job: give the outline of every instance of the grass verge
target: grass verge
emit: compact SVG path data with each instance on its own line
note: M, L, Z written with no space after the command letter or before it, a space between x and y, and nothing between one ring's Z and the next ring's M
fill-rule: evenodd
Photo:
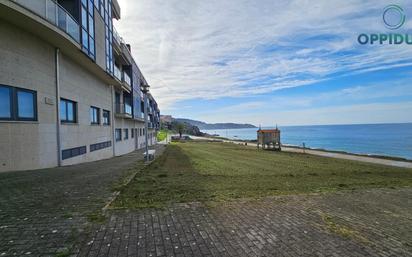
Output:
M176 143L169 146L162 155L154 162L138 172L134 179L126 186L121 189L121 193L111 205L115 208L133 208L162 207L171 203L199 201L217 201L248 197L262 197L270 195L308 193L367 188L396 187L412 186L412 170L387 166L296 153L261 151L251 148L228 143L206 143L188 142L186 143Z
M332 233L345 237L353 239L359 242L366 243L370 243L370 241L359 233L359 232L347 226L338 224L332 217L325 214L322 214L322 219L325 223L328 230Z
M167 130L162 130L158 132L157 135L157 141L160 142L166 139L168 133Z

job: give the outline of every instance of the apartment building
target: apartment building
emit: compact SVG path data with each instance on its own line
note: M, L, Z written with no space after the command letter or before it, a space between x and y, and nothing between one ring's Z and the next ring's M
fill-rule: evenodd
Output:
M0 172L7 171L35 169L69 165L108 158L129 153L145 146L145 133L148 133L150 145L156 144L156 132L159 128L160 112L155 99L149 93L146 110L141 87L147 83L131 54L131 48L118 34L113 26L113 19L121 19L121 10L117 0L0 0ZM149 122L149 129L145 132L144 111L148 112Z

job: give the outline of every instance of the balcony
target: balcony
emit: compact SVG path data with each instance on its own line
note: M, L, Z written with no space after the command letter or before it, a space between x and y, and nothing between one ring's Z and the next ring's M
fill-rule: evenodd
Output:
M127 73L123 72L123 82L127 83L127 85L131 86L131 79Z
M62 7L58 3L53 0L29 0L11 0L14 2L31 11L59 28L68 35L74 40L78 43L80 43L80 27L76 20Z
M132 106L128 104L116 104L115 107L115 114L117 117L124 118L132 119L133 118L132 113Z
M116 43L120 46L122 44L126 44L123 38L118 34L117 30L113 27L113 38L115 42Z
M114 76L120 81L122 81L122 72L120 71L120 67L119 69L115 64L114 67Z

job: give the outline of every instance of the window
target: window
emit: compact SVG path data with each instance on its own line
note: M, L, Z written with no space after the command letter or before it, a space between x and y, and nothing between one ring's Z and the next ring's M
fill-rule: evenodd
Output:
M90 109L90 116L91 124L97 125L100 124L100 109L92 106Z
M124 140L127 140L128 138L128 129L124 129Z
M94 5L93 0L87 0L89 1L82 0L81 3L81 16L82 46L83 51L91 58L95 61L95 41L94 36L95 38L94 25L95 27L94 20Z
M34 104L35 98L35 93L31 91L27 91L17 90L17 102L18 102L17 106L18 112L17 110L17 115L19 119L34 119L35 117L35 102Z
M106 59L106 71L110 74L114 74L114 70L113 51L112 43L113 41L113 35L112 16L112 12L111 8L112 2L111 0L105 0L104 3L103 13L105 25L105 37ZM102 9L101 12L102 14Z
M145 102L141 101L141 113L144 114L144 103Z
M135 133L134 129L131 129L131 138L134 138L134 131Z
M115 132L115 137L116 141L121 141L122 139L122 130L120 129L116 129Z
M86 146L82 146L80 147L79 147L68 149L62 151L62 160L63 160L75 157L81 155L86 154L87 151Z
M35 91L19 88L0 85L0 119L3 120L35 121L37 120L37 94Z
M110 125L110 111L104 110L103 111L103 125Z
M104 16L104 1L106 0L100 0L100 14L103 18Z
M11 88L3 86L0 86L0 119L11 119L12 117L12 102L11 100L12 92Z
M90 145L90 152L91 152L107 148L111 147L112 143L111 141L106 141L108 142L104 142Z
M60 102L60 119L62 123L76 123L77 119L77 104L76 102L65 99L61 99Z

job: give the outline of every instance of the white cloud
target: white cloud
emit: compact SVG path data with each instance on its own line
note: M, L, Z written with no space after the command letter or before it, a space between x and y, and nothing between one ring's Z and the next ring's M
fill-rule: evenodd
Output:
M398 81L389 87L385 83L373 84L364 86L356 85L352 87L334 91L326 92L308 96L282 96L270 97L265 102L259 101L251 101L220 108L212 109L198 113L199 119L210 122L252 122L255 124L272 125L268 123L268 119L274 122L285 125L326 124L359 123L408 122L412 121L411 116L407 113L412 109L411 102L395 103L391 102L383 103L378 102L382 99L390 100L395 98L412 96L412 85L407 79ZM402 107L401 111L396 113L394 107ZM351 116L354 120L349 120Z
M399 62L410 60L412 49L408 46L359 46L356 40L358 33L386 31L381 22L381 11L388 3L383 0L372 1L352 0L345 1L335 0L312 1L304 0L279 1L267 0L258 1L238 0L167 0L119 0L122 8L122 20L115 24L119 32L132 46L133 55L152 87L153 94L158 100L162 111L170 110L177 101L196 98L210 99L229 96L235 97L270 92L278 89L306 85L320 81L337 72L364 72L399 66ZM356 50L357 54L338 54ZM411 27L412 23L408 22L405 26ZM408 2L404 0L399 4Z

